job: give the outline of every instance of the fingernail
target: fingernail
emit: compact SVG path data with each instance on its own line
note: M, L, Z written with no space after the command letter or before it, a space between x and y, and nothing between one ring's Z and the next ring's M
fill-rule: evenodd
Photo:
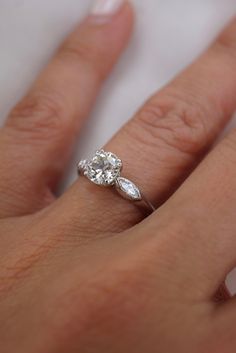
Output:
M117 12L121 8L125 1L126 0L94 0L90 12L91 15L96 16L111 16Z

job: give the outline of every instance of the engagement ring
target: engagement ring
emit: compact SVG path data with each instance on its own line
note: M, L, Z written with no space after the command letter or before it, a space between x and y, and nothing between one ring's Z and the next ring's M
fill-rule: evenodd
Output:
M138 202L143 201L148 207L151 212L155 211L154 207L144 196L139 189L133 182L128 179L121 176L121 173L123 165L122 160L113 153L102 150L98 150L93 157L89 160L83 160L79 162L78 167L78 171L80 175L85 176L92 182L97 185L108 187L114 187L123 198L133 201Z

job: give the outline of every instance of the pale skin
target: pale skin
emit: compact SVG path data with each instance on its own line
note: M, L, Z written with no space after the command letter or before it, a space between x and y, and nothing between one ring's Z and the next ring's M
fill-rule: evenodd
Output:
M236 304L233 298L216 304L214 296L227 274L236 265L236 132L232 131L212 150L212 144L236 108L236 21L232 22L205 54L159 92L153 96L105 147L124 159L126 176L140 185L147 196L159 209L148 217L134 204L122 198L111 190L97 187L82 177L57 200L53 194L66 167L72 144L89 113L102 82L111 70L128 41L133 27L134 13L128 2L109 18L99 19L95 16L88 16L61 47L55 57L37 80L25 98L13 109L0 133L0 339L1 353L124 353L234 353L236 349ZM137 173L141 165L146 167L144 171Z

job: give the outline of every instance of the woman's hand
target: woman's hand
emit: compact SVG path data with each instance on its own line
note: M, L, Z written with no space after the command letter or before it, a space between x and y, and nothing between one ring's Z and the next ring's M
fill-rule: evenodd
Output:
M139 185L156 206L164 205L146 220L137 205L121 198L110 190L97 187L82 177L63 196L55 200L53 193L66 164L73 140L88 114L101 83L113 66L129 37L133 21L132 11L127 2L102 0L106 13L101 5L93 11L63 45L29 93L11 113L0 134L0 353L126 353L234 353L236 345L236 305L233 299L223 303L213 302L215 293L236 262L236 132L232 131L202 162L202 159L236 108L236 21L232 23L204 55L170 84L154 95L105 147L120 156L125 162L124 174ZM198 163L196 170L188 177Z

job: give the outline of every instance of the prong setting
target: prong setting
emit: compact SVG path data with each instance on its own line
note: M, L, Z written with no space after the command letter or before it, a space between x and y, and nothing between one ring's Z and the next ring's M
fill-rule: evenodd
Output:
M115 154L111 152L107 152L102 149L95 151L93 157L89 160L82 160L78 165L78 171L80 175L86 176L86 178L95 184L102 186L109 187L114 187L121 196L126 199L130 200L134 202L139 201L143 201L151 212L155 211L155 207L146 199L139 189L133 182L128 179L121 177L121 173L123 166L122 160L115 155Z
M78 163L77 167L78 173L80 175L86 175L87 166L88 162L87 160L82 160Z

